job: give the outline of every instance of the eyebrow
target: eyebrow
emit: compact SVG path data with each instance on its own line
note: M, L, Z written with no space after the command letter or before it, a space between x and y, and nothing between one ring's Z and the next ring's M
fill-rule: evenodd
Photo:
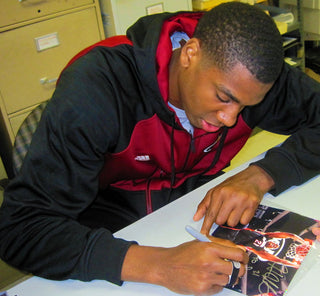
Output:
M233 101L239 104L241 104L240 100L233 95L230 91L223 86L221 85L217 85L217 88L226 95Z

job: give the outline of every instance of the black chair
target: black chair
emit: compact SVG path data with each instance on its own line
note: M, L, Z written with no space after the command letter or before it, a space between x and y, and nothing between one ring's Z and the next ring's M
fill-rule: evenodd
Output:
M35 131L41 118L42 113L47 104L47 100L36 107L25 119L21 125L16 135L15 140L13 147L12 146L9 135L5 127L4 122L2 117L0 115L0 155L8 178L0 180L0 187L5 188L9 182L19 171L21 167L26 154L29 148L32 138L33 134Z
M12 146L10 138L8 133L5 127L4 121L1 115L0 116L0 156L7 175L8 179L1 179L0 182L0 186L4 188L5 188L9 181L9 179L13 178L14 174L13 168L12 157Z
M27 154L33 135L36 129L41 118L42 113L46 106L48 101L45 101L36 107L25 119L21 125L16 135L14 145L12 151L12 166L13 174L16 175L19 171L21 167L26 154Z

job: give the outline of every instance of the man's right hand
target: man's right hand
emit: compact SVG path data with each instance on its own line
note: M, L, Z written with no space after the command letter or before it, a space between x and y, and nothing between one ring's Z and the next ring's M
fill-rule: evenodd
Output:
M242 249L227 241L220 240L216 242L207 242L191 241L172 248L147 247L136 245L132 245L128 251L123 264L122 273L122 280L140 282L150 283L163 286L177 293L183 294L204 295L212 295L221 291L226 284L227 286L233 268L232 264L229 260L237 261L241 263L239 277L243 276L245 272L245 266L248 261L248 255Z

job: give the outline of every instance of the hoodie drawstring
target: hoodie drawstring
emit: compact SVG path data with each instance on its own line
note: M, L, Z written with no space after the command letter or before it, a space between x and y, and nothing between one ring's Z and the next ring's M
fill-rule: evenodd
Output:
M203 175L209 171L215 166L219 159L221 154L228 131L229 130L228 127L223 127L223 130L220 138L220 142L218 147L214 158L211 164L210 165L202 174ZM174 121L172 126L170 142L171 142L171 188L173 187L176 179L174 156L174 129L175 119L172 120Z
M174 128L175 120L173 120L174 122L172 126L170 138L170 142L171 148L170 146L171 174L171 189L172 189L175 183L176 179L175 160L174 153ZM228 132L228 128L224 126L220 140L219 146L218 147L214 158L211 164L210 165L202 174L203 175L209 171L215 166L218 161L222 151L224 143L226 137ZM150 214L152 211L151 190L150 186L151 180L150 178L147 183L146 201L147 205L147 214Z
M171 189L174 185L175 181L176 178L175 173L175 166L174 149L174 131L175 119L173 116L173 122L172 127L170 140L171 150Z

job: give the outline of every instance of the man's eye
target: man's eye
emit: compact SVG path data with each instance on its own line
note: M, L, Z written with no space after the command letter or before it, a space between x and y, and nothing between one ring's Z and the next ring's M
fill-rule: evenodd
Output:
M217 96L218 100L224 103L228 103L229 101L229 99L225 99L221 98L222 97L218 95L220 94L215 95Z

